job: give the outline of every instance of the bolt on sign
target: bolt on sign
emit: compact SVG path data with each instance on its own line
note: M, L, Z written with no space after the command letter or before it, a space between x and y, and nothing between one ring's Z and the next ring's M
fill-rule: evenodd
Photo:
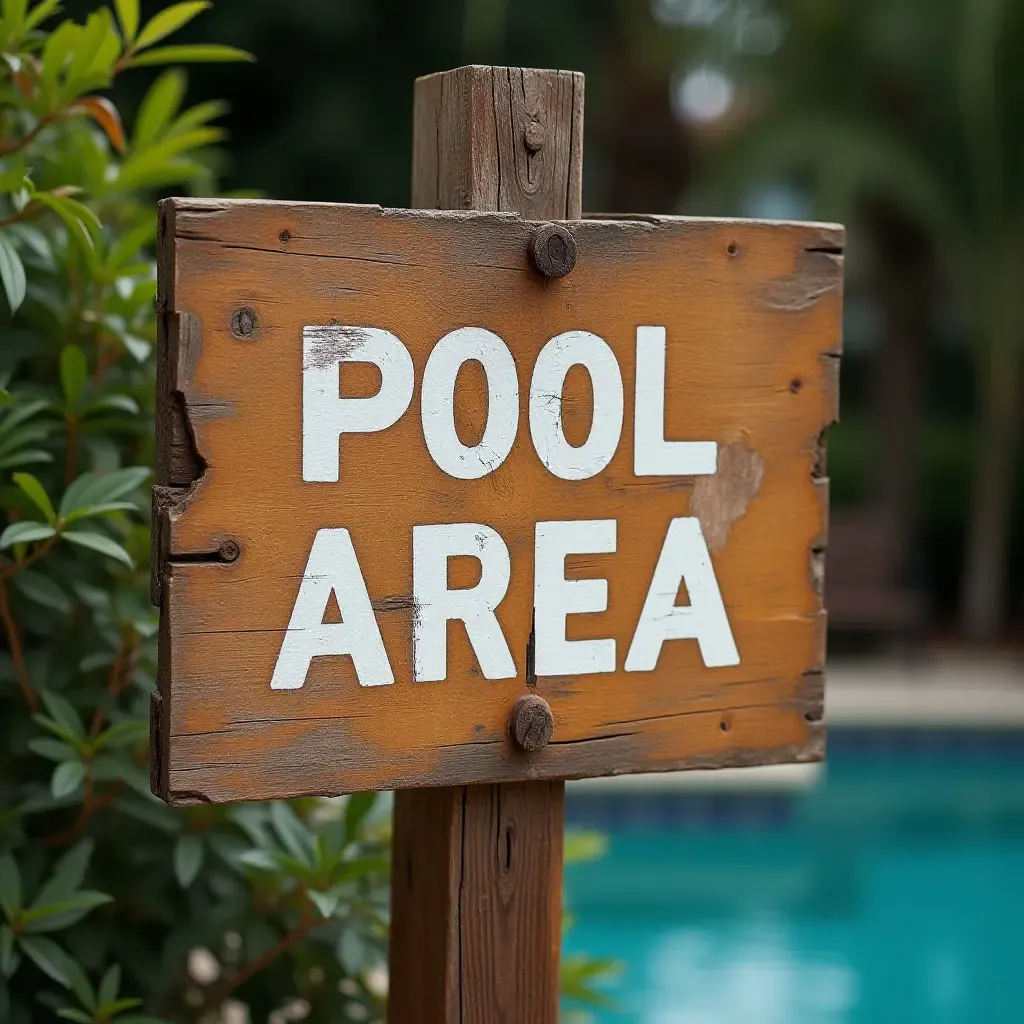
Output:
M162 204L160 301L162 314L155 593L162 610L160 681L154 716L156 790L173 802L222 801L819 759L822 753L822 678L825 628L820 579L828 513L822 433L836 415L843 236L839 227L666 217L536 223L505 214L392 210L368 206L177 199Z

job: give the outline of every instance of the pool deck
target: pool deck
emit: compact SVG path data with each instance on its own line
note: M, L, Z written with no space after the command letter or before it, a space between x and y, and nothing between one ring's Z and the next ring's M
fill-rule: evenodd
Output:
M917 728L1024 729L1024 658L941 651L925 653L913 659L830 660L826 676L826 725L842 728ZM680 790L792 790L814 786L824 766L809 764L651 774L587 780L568 784L581 791Z

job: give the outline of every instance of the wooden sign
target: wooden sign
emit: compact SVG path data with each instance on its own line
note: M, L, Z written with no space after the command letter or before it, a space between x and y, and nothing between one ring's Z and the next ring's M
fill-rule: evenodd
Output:
M161 210L162 359L156 588L162 609L156 788L170 802L221 801L819 759L825 634L820 575L828 514L821 431L836 417L843 232L830 226L655 217L542 224L503 214L384 210L376 207L246 201L167 200Z

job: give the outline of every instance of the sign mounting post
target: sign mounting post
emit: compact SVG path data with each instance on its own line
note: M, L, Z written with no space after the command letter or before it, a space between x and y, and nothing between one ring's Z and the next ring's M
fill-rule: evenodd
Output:
M825 623L821 594L828 523L823 430L836 416L844 233L837 226L650 216L581 220L583 78L575 73L471 66L416 82L412 211L350 205L180 199L161 203L157 446L153 594L161 609L160 662L152 719L153 791L176 805L395 789L390 1022L556 1024L565 778L820 759Z

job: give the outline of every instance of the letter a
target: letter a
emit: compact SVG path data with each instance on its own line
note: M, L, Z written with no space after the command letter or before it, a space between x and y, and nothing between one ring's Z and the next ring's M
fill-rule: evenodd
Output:
M665 639L697 639L704 664L709 667L737 665L740 659L707 547L698 518L689 517L672 519L625 663L625 671L638 672L655 670ZM675 602L681 581L685 583L691 602L689 606L676 606Z
M313 657L351 655L360 686L392 685L394 677L348 530L340 528L319 529L315 537L271 681L271 689L294 689L302 687ZM324 623L323 619L332 593L336 597L343 621L339 623Z

